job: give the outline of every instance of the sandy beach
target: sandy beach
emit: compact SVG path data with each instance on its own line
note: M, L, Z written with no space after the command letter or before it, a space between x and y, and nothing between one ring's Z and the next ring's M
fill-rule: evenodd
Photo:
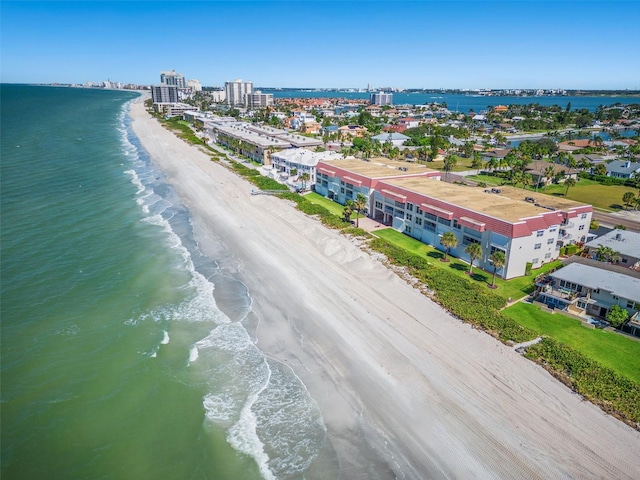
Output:
M132 128L158 169L164 173L190 211L196 239L202 251L221 262L221 267L246 284L253 299L255 339L260 350L292 368L320 406L327 429L326 446L306 473L304 479L409 479L470 478L537 479L577 478L640 479L639 433L576 395L541 368L493 338L458 321L347 238L323 226L284 201L265 195L250 195L253 186L163 128L145 110L141 98L131 104Z

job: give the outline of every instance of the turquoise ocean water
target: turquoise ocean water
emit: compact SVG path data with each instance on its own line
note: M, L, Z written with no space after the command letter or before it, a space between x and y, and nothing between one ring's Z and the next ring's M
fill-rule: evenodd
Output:
M189 214L128 128L127 103L137 95L132 92L10 85L1 86L1 413L1 478L6 479L223 479L299 479L321 449L326 432L316 404L291 370L266 358L254 344L254 332L247 326L253 300L244 285L222 273L215 260L201 255L193 239Z

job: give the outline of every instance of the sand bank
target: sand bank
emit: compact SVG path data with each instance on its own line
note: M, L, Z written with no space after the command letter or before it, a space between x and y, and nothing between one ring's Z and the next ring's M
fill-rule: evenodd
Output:
M639 433L584 401L542 369L491 337L456 320L347 239L280 200L266 195L250 196L252 186L160 126L137 101L132 107L133 129L159 169L164 172L192 214L195 236L203 252L221 260L223 267L246 283L254 300L254 310L258 318L257 343L264 352L292 367L320 406L328 431L327 446L304 477L308 479L467 478L625 478L640 479Z

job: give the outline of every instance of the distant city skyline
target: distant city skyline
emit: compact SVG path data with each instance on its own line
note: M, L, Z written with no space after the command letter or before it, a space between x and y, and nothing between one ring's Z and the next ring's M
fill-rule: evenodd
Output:
M145 85L159 84L160 72L174 69L189 79L198 79L203 86L224 86L225 82L240 78L259 87L303 88L376 88L523 89L577 89L640 90L640 1L602 1L418 2L259 1L217 2L15 2L2 0L0 17L2 48L0 81L4 83L78 83L107 80Z

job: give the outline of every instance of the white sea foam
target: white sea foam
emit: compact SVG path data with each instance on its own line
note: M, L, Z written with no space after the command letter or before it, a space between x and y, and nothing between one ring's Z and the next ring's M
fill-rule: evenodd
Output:
M227 439L230 444L237 450L254 458L258 465L262 477L266 480L276 480L276 478L269 468L269 457L264 450L264 445L260 440L256 434L256 419L251 409L253 403L258 395L254 395L245 405L241 412L241 417L239 421L231 427Z
M167 330L164 330L163 333L163 338L161 342L162 345L165 345L169 343L170 342L170 338L169 334Z
M217 395L211 394L204 395L203 403L207 419L219 425L226 426L226 427L231 426L234 419L237 413L237 406L235 401L230 394L222 393Z
M188 378L199 385L205 384L208 390L202 400L207 420L227 430L227 441L235 449L254 458L264 479L270 479L298 477L315 457L320 448L326 432L316 405L306 391L305 387L290 369L271 364L257 347L242 324L233 322L217 307L213 294L215 285L196 269L190 252L172 226L172 217L181 212L166 197L157 193L165 190L156 188L159 178L147 161L143 150L139 151L129 140L127 129L122 130L123 150L127 152L127 162L133 168L127 171L137 189L136 200L144 215L142 222L161 228L166 234L167 244L182 260L180 267L190 273L190 280L184 288L188 294L184 301L176 305L167 305L145 312L127 321L127 325L137 326L149 320L171 326L173 344L179 344L182 335L178 325L187 322L198 322L204 327L211 326L210 334L190 344L188 358ZM187 326L182 332L197 332L199 327ZM162 345L169 342L168 330L164 330ZM154 350L150 357L157 356Z
M190 349L189 354L189 365L196 361L197 360L199 355L199 351L197 347L196 346L192 346Z

